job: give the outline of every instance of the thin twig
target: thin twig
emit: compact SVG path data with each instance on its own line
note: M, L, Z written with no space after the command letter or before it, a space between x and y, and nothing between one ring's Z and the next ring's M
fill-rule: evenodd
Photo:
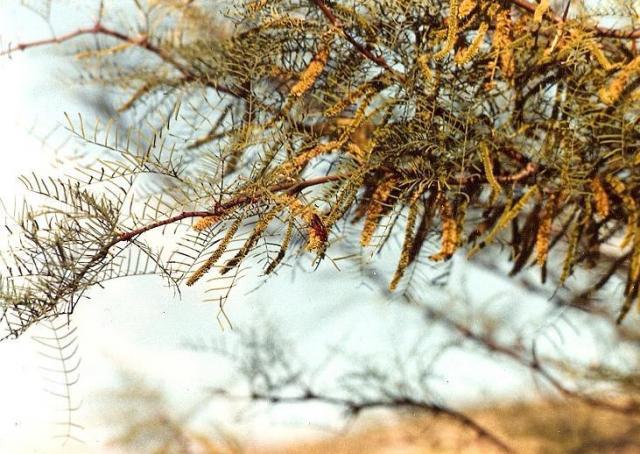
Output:
M93 35L105 35L136 46L146 50L156 55L164 61L172 66L182 74L185 82L197 81L198 77L192 71L163 49L150 42L147 35L143 34L136 37L129 36L123 33L105 26L98 19L93 26L89 27L80 28L71 32L50 38L21 43L11 46L6 50L0 52L0 57L10 55L18 51L25 51L29 49L56 44L61 44L82 36ZM242 94L231 88L209 80L205 80L204 84L221 92L239 98L245 98Z

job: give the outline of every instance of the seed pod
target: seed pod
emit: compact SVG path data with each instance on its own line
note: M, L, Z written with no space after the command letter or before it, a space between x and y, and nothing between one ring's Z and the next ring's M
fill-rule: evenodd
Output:
M640 278L640 236L638 231L638 227L636 227L635 238L629 268L628 280L632 282L637 282Z
M567 247L567 251L564 260L559 282L562 286L571 273L575 257L583 229L579 222L575 221L571 226L568 234Z
M305 218L308 225L308 240L305 248L309 251L320 251L326 243L328 239L328 233L322 219L315 213L308 218Z
M631 289L626 296L625 301L616 320L617 324L623 323L622 322L628 313L632 306L634 301L638 298L638 287L640 283L634 282Z
M539 193L538 187L534 185L519 199L517 203L510 208L505 208L504 212L497 221L482 243L474 247L468 254L469 257L473 256L480 248L482 244L487 244L491 243L504 227L519 214L526 205L530 199Z
M627 214L627 230L625 236L620 245L621 250L625 248L631 243L638 232L638 222L639 216L638 209L635 198L629 194L629 192L623 182L617 178L612 176L607 178L609 185L613 188L617 195L621 197L624 203L624 207Z

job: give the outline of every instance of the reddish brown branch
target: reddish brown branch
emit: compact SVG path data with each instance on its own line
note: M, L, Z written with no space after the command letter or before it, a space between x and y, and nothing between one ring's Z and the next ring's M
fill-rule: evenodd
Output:
M309 388L305 388L300 395L283 395L258 392L252 392L248 399L255 401L264 401L273 405L282 404L302 404L312 402L320 402L345 408L348 415L354 417L366 410L381 409L411 409L433 414L433 415L449 417L468 429L474 432L480 437L488 441L502 452L509 453L516 452L496 435L476 421L462 412L437 404L407 396L391 396L387 399L377 399L358 401L347 398L337 397L317 393ZM220 389L212 389L212 395L238 399L239 397Z
M246 204L256 200L256 196L240 195L225 203L215 206L212 210L186 211L173 216L117 235L110 241L103 246L99 250L74 276L69 286L61 286L51 300L57 302L62 300L65 296L72 295L78 290L80 283L86 274L91 271L94 266L98 266L106 258L113 247L124 242L132 241L137 237L149 231L187 219L219 215L236 206ZM314 186L348 177L348 175L331 175L295 182L285 182L266 188L273 193L286 190L291 194L299 192L308 187Z
M186 211L173 216L121 234L112 240L106 247L108 249L121 242L130 241L136 237L151 230L171 224L186 219L221 215L227 212L234 207L250 203L256 200L256 196L240 195L224 203L215 206L212 210ZM306 188L350 177L346 174L339 175L331 175L313 178L297 182L286 182L274 185L268 188L268 192L275 192L286 191L290 194L294 194L299 192Z
M63 43L85 35L103 35L112 37L119 40L145 49L153 53L185 74L188 73L187 69L170 55L162 49L152 44L146 35L141 35L137 37L132 37L110 28L106 27L98 20L92 27L80 28L74 31L47 39L38 40L25 43L20 43L14 46L10 46L7 50L0 52L0 56L9 55L17 51L24 51L31 48Z
M156 55L165 62L171 65L183 75L182 80L186 82L197 81L198 77L187 67L162 48L157 46L150 42L147 35L143 34L136 37L129 36L123 33L105 26L104 27L99 18L94 25L90 27L80 28L74 31L61 35L50 38L28 42L20 43L0 52L0 57L12 54L17 51L24 51L33 48L57 44L61 44L79 37L89 35L103 35L111 37L123 42L142 48ZM237 98L244 98L243 94L229 87L208 80L203 82L207 86L217 90L223 93L231 95Z

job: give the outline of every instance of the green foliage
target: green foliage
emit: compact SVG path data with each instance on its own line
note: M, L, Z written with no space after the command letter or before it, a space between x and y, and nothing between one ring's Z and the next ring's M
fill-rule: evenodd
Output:
M576 269L607 262L602 246L617 243L620 255L592 289L600 290L615 273L624 273L625 289L620 321L638 297L640 286L639 172L640 168L640 59L635 48L636 31L602 29L583 7L565 17L549 8L547 2L398 0L351 2L261 0L231 7L224 16L207 3L157 0L139 8L149 28L129 34L100 26L93 30L104 38L79 52L88 79L128 93L120 110L148 125L138 131L116 131L110 123L92 133L80 122L70 122L70 130L99 150L100 159L79 169L70 180L25 179L28 188L53 203L41 209L30 203L17 218L22 234L4 275L4 316L14 336L47 315L71 311L86 290L112 277L159 272L177 286L212 276L213 300L223 304L248 258L258 256L266 274L276 271L289 254L307 251L322 260L336 242L353 243L359 235L362 254L375 255L396 232L404 238L391 289L412 278L408 271L429 241L441 244L430 260L447 260L461 247L471 255L496 242L508 246L514 274L531 264L541 266L544 281L549 260L560 258L562 271L555 282L561 286ZM160 228L173 254L157 251L143 237Z

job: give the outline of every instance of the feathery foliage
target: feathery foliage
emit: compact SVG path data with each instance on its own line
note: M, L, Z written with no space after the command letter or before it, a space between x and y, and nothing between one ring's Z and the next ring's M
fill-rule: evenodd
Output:
M69 121L69 127L98 157L66 178L24 177L25 184L44 203L29 202L15 216L18 239L7 254L1 280L3 319L12 335L19 335L34 322L54 314L71 312L86 290L115 277L152 273L164 275L173 286L193 285L208 277L213 300L222 305L252 256L258 258L266 275L276 271L290 255L307 252L322 260L335 242L358 243L361 254L375 256L395 233L402 238L401 252L389 288L393 291L416 261L444 261L462 249L470 256L498 243L508 246L514 274L529 265L541 267L544 281L549 260L560 258L562 271L557 283L562 286L577 268L589 268L603 259L603 247L614 244L620 258L593 287L594 292L619 273L625 281L619 321L637 300L640 290L640 59L636 46L638 30L606 29L597 21L625 5L598 12L577 2L565 11L556 11L549 2L464 0L301 1L287 0L235 2L222 13L220 5L196 1L152 0L146 5L136 2L147 28L108 28L102 20L55 43L97 34L101 39L80 49L76 55L85 66L86 79L126 93L119 110L142 124L139 130L118 131L113 120L91 128L81 119ZM159 251L151 237L159 230L166 249ZM419 251L431 249L427 259Z

